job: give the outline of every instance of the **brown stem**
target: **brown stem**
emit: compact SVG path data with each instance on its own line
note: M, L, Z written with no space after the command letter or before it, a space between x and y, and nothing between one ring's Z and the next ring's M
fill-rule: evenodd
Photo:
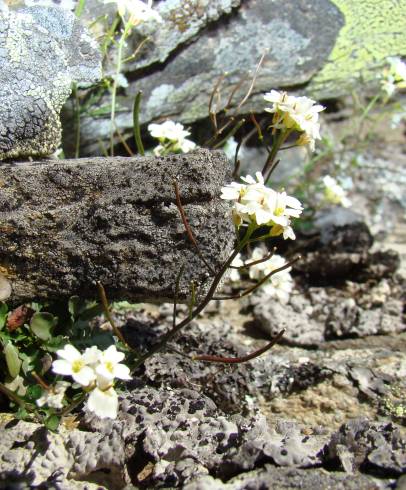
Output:
M277 249L278 248L274 247L273 250L264 257L255 261L249 263L242 266L232 266L231 264L230 268L241 270L242 269L248 268L255 265L265 262L268 260L270 260L275 253Z
M242 363L249 361L255 358L260 356L271 348L281 339L285 332L285 329L283 329L267 344L263 347L245 356L235 358L215 356L209 355L196 355L192 357L192 360L219 363L235 364Z
M188 317L183 320L162 337L162 340L153 346L152 347L149 352L139 357L133 367L132 372L133 373L150 357L164 348L168 342L174 338L176 334L191 322L195 318L199 315L212 299L217 288L224 274L231 263L248 242L253 231L253 227L249 227L243 240L241 241L221 267L219 271L213 279L212 283L206 295L200 303L191 313Z
M49 391L52 389L38 374L34 371L33 371L30 373L40 386L47 391Z
M102 304L105 315L111 326L113 330L116 335L125 346L133 350L127 343L122 334L115 323L111 314L105 290L103 286L100 281L96 282L99 294Z
M271 277L275 274L280 272L290 267L302 257L298 256L293 259L277 269L274 270L268 274L262 279L253 286L235 295L231 296L221 296L211 298L214 300L222 300L239 299L243 297L248 295L253 292L261 286Z
M250 96L254 87L259 71L264 59L266 52L261 56L261 57L259 62L257 66L250 86L245 96L240 103L237 108L237 113L239 110L244 104Z
M175 191L176 198L176 202L184 227L189 239L195 248L199 257L204 263L211 273L213 275L217 274L211 266L203 256L201 252L198 244L194 236L191 228L187 219L181 200L180 196L179 187L176 179L173 183Z

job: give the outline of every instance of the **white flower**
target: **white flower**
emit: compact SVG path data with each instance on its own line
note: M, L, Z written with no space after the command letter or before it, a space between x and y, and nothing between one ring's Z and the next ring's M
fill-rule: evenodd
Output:
M175 142L181 141L191 134L189 131L185 130L183 125L170 120L168 120L161 124L148 124L148 130L152 137L162 140L169 140Z
M276 297L281 303L287 303L291 292L293 288L293 281L290 273L291 267L272 275L261 288L263 292L269 296ZM286 263L285 259L279 255L273 255L270 259L255 265L248 268L251 279L260 280L275 270L285 265ZM267 255L267 251L262 247L257 247L254 251L250 259L245 263L247 264L254 262L263 258Z
M115 378L126 380L132 379L130 375L130 369L125 365L120 363L125 357L124 353L117 351L115 345L111 345L108 349L100 353L98 363L95 369L99 381L99 377L103 378L106 380L112 380Z
M123 17L128 13L129 17L129 22L133 25L137 25L142 22L147 22L151 20L153 21L162 22L162 18L157 12L152 9L152 0L148 0L148 3L144 3L143 1L139 0L103 0L103 3L115 3L117 6L117 10L120 16Z
M63 349L57 351L57 354L60 359L53 361L52 368L55 373L65 375L70 375L78 383L83 386L89 386L91 382L95 380L96 376L93 368L88 365L90 364L94 364L95 360L95 352L94 348L90 349L87 349L83 355L73 346L69 344L66 344Z
M192 141L187 139L182 140L184 141L179 142L179 150L183 153L187 153L191 151L196 148L196 144Z
M347 207L351 206L351 201L348 199L346 191L343 188L337 181L337 180L327 174L323 179L324 191L324 197L326 201L332 204L339 204L343 206L343 207Z
M168 120L161 124L149 124L148 129L152 137L156 138L161 142L153 151L156 156L161 156L166 154L179 152L183 153L187 153L196 148L196 144L192 141L186 138L190 133L189 131L185 130L183 125L170 120Z
M399 88L406 88L406 63L402 61L399 57L388 57L389 66L383 71L382 89L386 92L389 97Z
M273 104L270 108L265 108L265 111L274 114L273 121L273 126L278 129L282 129L286 130L290 129L306 134L299 140L297 144L308 144L311 150L314 150L316 139L321 139L320 134L320 125L318 121L319 113L325 109L322 105L316 104L316 102L307 97L297 97L288 95L286 92L279 92L274 90L264 95L264 100Z
M44 390L44 392L41 397L36 400L36 404L40 407L44 405L54 408L59 409L63 408L63 401L65 394L66 390L70 385L70 383L63 381L58 381L55 385L48 390Z
M98 417L103 418L110 418L114 419L117 417L118 407L118 396L113 386L111 386L105 389L102 389L96 386L89 395L87 402L87 406L89 410L95 413Z
M291 225L291 218L295 218L299 217L303 209L301 203L295 198L287 195L286 192L277 192L265 186L263 177L261 173L257 171L255 179L249 175L240 178L246 184L241 184L234 182L226 186L221 189L221 199L234 201L233 216L234 221L237 226L244 222L251 223L256 223L258 226L265 225L272 227L271 234L273 236L283 234L284 238L295 238Z

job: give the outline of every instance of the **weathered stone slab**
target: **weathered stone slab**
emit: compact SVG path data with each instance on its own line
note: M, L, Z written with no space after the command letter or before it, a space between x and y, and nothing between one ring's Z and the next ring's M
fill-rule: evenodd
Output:
M98 280L106 287L109 297L153 301L173 299L176 278L182 265L186 267L181 282L180 297L186 299L192 279L204 289L210 282L208 271L187 236L177 207L173 183L177 179L184 209L201 249L201 253L214 269L218 269L232 247L234 232L228 203L219 198L221 186L230 179L229 162L223 153L203 150L187 155L176 155L160 158L99 158L36 163L20 166L0 166L0 271L12 283L12 302L31 301L35 299L50 300L75 295L94 297L96 292L94 284Z
M140 32L129 41L129 55L139 45L142 36L149 37L135 60L125 66L130 86L122 92L119 102L121 108L128 108L119 114L116 122L122 131L130 130L132 123L131 112L134 94L143 89L144 95L140 121L147 123L155 119L168 117L188 124L208 116L208 104L213 87L221 75L228 73L222 85L223 103L225 103L233 87L242 80L245 81L235 97L235 106L248 89L255 69L261 56L266 54L252 95L244 111L264 112L263 93L272 89L284 88L319 99L339 97L357 88L375 87L379 85L378 75L382 72L389 56L406 56L406 19L404 2L396 2L389 0L366 0L360 3L349 0L250 0L243 2L220 1L192 0L183 3L176 0L163 0L155 5L164 19L164 24L140 26ZM83 149L88 155L100 151L97 141L109 135L110 126L107 118L87 121L82 125ZM110 100L107 94L101 105L107 106ZM111 66L107 69L112 73L115 67ZM198 11L205 13L196 17Z
M101 55L97 44L72 13L59 8L35 6L17 12L0 9L0 159L35 157L46 156L52 153L60 146L61 128L59 117L60 110L70 94L73 82L93 82L101 78Z

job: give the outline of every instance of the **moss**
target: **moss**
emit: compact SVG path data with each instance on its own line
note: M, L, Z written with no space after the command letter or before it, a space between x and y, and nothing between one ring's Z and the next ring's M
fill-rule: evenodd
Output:
M333 49L323 68L312 80L309 86L309 92L320 97L332 91L332 87L340 86L343 94L359 82L371 84L382 69L388 56L399 55L406 55L406 10L405 3L394 0L365 0L361 1L347 0L331 0L339 9L345 18L345 23L340 31Z

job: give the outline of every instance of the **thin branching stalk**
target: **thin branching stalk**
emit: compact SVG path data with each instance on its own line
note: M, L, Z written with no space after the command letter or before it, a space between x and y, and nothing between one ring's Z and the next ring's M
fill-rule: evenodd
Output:
M259 281L253 286L235 295L229 296L218 296L220 297L213 296L212 300L224 300L239 299L248 295L252 293L260 287L266 282L274 275L284 270L289 268L301 258L299 255L282 266L272 271Z
M124 26L118 45L117 55L117 59L115 75L113 82L112 91L111 105L110 124L110 156L114 156L114 128L116 109L116 100L118 83L118 79L122 69L123 59L123 51L125 44L127 38L132 26L130 22L126 22Z
M242 99L237 108L237 112L238 112L248 99L250 96L252 92L255 85L256 81L260 68L267 53L265 52L261 57L259 62L257 66L250 86L244 98Z
M196 355L192 357L192 360L198 361L202 361L216 363L220 363L233 364L244 363L249 361L255 358L260 356L273 347L283 336L286 330L283 329L267 344L261 348L251 353L244 356L234 358L230 357L224 357L212 355Z
M7 388L3 383L0 383L0 391L5 394L8 398L14 402L22 408L28 411L29 411L27 405L22 398L12 391Z
M184 226L186 232L189 239L195 248L197 253L199 257L203 262L211 273L214 275L217 273L207 261L202 254L199 246L195 238L191 228L188 221L184 208L182 204L180 196L179 187L176 179L173 183L175 191L176 201L177 207L181 216L182 222Z
M100 281L96 282L99 294L100 299L103 307L104 313L112 328L115 334L126 347L131 349L124 338L122 334L115 323L110 311L110 309L105 290L103 286Z
M138 358L132 370L132 374L149 358L158 352L159 352L186 326L195 318L199 315L212 299L221 280L224 274L237 255L241 252L248 242L255 228L255 225L250 225L244 237L221 267L219 271L214 278L208 291L203 299L193 310L190 315L179 323L162 337L161 341L156 344L145 354Z
M213 149L217 149L224 145L227 141L230 138L236 134L239 129L245 124L245 119L243 119L237 123L232 129L224 138L214 145Z
M80 152L80 135L81 127L80 129L81 123L81 110L78 92L77 84L74 82L72 90L74 98L74 102L75 110L74 108L75 122L75 150L74 154L75 158L79 158Z
M255 261L245 264L241 266L232 266L231 264L230 268L236 269L240 270L252 267L252 266L257 265L261 263L265 262L271 259L275 253L276 251L276 247L274 247L273 250L264 257Z
M177 309L178 296L179 296L180 283L182 276L183 275L185 266L183 265L182 265L176 278L175 287L174 297L173 312L173 320L172 325L173 329L176 325Z
M114 122L115 131L119 137L120 140L127 152L129 156L134 156L134 154L130 148L125 140L125 139L118 127L116 123Z
M270 176L273 169L274 171L273 165L275 158L280 148L290 133L290 130L280 131L278 135L274 140L272 148L269 154L262 170L262 174L264 177L265 184Z

